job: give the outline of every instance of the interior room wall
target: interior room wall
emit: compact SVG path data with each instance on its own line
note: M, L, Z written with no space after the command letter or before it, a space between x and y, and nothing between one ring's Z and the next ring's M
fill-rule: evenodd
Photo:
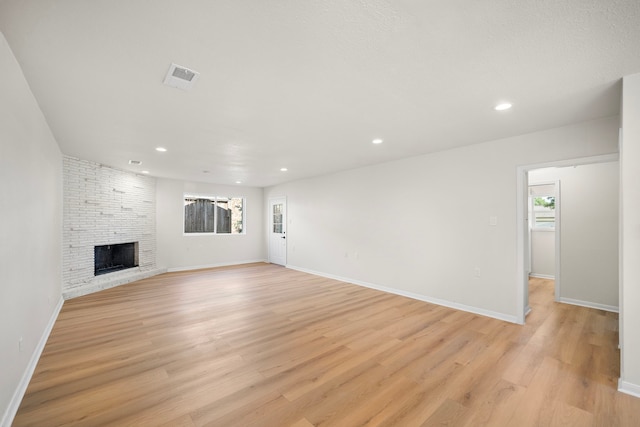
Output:
M536 277L552 279L555 277L555 231L545 230L531 230L531 276Z
M513 321L517 319L516 230L516 186L517 166L617 152L618 117L612 117L475 145L276 186L265 189L265 205L270 197L286 195L288 205L288 266L338 278Z
M158 266L165 267L172 271L239 264L266 260L266 252L264 224L263 190L257 187L231 186L163 179L157 179L156 191L157 261ZM208 196L245 197L245 235L184 235L184 198L184 194Z
M549 168L529 172L529 182L546 182L559 180L560 205L560 300L614 311L618 309L618 277L619 185L619 161L558 168Z
M622 141L620 155L622 201L621 202L621 279L620 290L621 298L620 327L621 349L621 367L620 390L640 396L640 335L638 328L640 321L640 158L640 73L623 78L622 115Z
M0 181L0 301L0 425L5 426L11 423L51 327L62 304L61 275L62 225L62 157L58 146L2 33L0 33L0 68L2 75L0 84Z

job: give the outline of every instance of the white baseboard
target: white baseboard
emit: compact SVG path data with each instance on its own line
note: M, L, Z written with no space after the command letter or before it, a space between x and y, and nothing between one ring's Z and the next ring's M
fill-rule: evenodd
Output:
M591 308L617 313L619 312L619 308L617 306L613 306L596 303L585 301L568 298L561 297L558 302Z
M377 290L388 293L406 297L417 300L459 310L493 318L513 323L517 323L517 317L475 307L435 298L430 297L423 295L361 281L329 274L291 265L286 265L286 267L294 270L353 284Z
M20 381L4 414L0 422L0 426L5 427L10 427L14 419L36 367L54 325L65 300L61 297L58 302L33 353Z
M640 385L638 385L624 381L620 378L618 381L618 391L627 394L640 398Z
M268 261L264 259L260 259L256 260L247 260L229 263L220 263L201 265L168 268L167 271L170 272L175 272L196 270L203 269L223 267L255 263L267 263Z
M530 277L545 279L555 280L555 276L553 275L549 275L534 273L530 273L529 276Z

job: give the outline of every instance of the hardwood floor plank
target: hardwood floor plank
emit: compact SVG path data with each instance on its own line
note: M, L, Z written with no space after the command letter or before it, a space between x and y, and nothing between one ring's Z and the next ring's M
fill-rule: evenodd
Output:
M475 403L465 415L463 419L467 419L463 426L472 427L495 426L504 425L505 420L511 419L522 403L525 394L526 388L503 380L494 383L491 389L481 394L481 397L474 402Z
M528 386L520 406L509 421L507 425L522 426L533 426L550 425L550 409L554 401L558 399L558 388L564 379L564 375L562 369L562 362L552 358L545 356L529 386Z
M319 386L338 377L345 372L369 359L374 359L377 354L395 346L399 343L393 340L389 340L369 349L368 351L360 352L350 352L347 357L337 362L331 363L322 362L322 369L318 370L311 376L307 375L298 382L291 384L283 391L283 395L288 399L292 401ZM297 366L293 369L297 370Z
M302 419L290 425L290 427L315 427L305 418Z
M422 424L423 427L433 427L437 426L439 427L445 425L458 425L460 419L464 416L467 411L467 408L456 402L446 399L433 415Z
M160 424L159 427L196 427L191 418L189 415L185 415L171 420L163 424Z
M640 418L640 399L616 392L619 369L617 314L553 302L553 280L530 279L531 312L522 326L263 263L165 274L65 302L15 418L14 426L242 426L395 426L448 425L453 426L552 425L635 426Z
M594 426L594 419L593 414L579 409L562 402L556 402L551 412L551 420L549 425L555 426L578 427L589 427Z

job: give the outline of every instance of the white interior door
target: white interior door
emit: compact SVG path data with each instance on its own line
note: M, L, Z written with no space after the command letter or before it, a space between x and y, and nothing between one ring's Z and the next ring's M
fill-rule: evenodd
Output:
M269 262L272 263L282 265L286 265L287 246L286 243L286 199L284 198L275 198L269 200L269 214L270 218L269 239Z

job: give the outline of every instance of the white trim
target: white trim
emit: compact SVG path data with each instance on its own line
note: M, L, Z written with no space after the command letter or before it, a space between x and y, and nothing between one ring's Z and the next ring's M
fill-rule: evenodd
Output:
M623 180L623 162L621 161L619 165L619 203L618 207L619 211L618 226L618 248L619 296L618 336L618 347L620 350L620 377L625 377L625 353L622 349L623 347L625 331L624 322L624 283L623 278L624 266L623 262L624 246L624 235L623 196L624 189ZM623 146L623 128L619 127L618 137L619 135L618 148L622 154ZM622 390L625 383L619 379L619 390Z
M531 273L530 272L529 277L539 278L544 279L555 280L555 276L551 275L540 274L536 273Z
M255 263L267 263L268 261L264 259L259 259L255 260L247 260L235 262L227 263L218 263L212 264L200 265L181 267L168 268L166 272L176 272L197 270L214 268L232 266Z
M417 300L450 308L501 320L512 323L517 323L516 316L505 315L505 314L483 309L436 298L428 297L424 295L400 290L370 283L316 271L291 265L286 265L286 268L306 273L328 278L377 290L388 293L406 297Z
M1 421L0 426L5 427L10 427L14 419L36 367L57 318L64 303L64 300L61 296L58 302L33 353L29 362L3 416Z
M582 165L613 162L619 160L619 153L608 154L602 155L563 160L519 166L518 168L524 168L527 170L541 169L553 167L558 167L558 168Z
M620 378L619 377L618 384L618 391L627 394L640 398L640 385L638 385L624 381Z
M530 266L525 265L530 259L529 225L528 214L529 197L528 192L528 168L525 166L518 166L516 180L517 191L516 210L516 222L517 226L516 235L516 309L517 323L524 324L528 305L528 281Z
M560 299L562 283L561 279L562 275L561 266L561 248L562 244L561 239L562 235L561 231L562 227L562 206L561 181L556 178L554 187L555 193L555 198L556 220L555 228L557 231L554 237L555 251L555 257L554 261L555 267L554 276L554 297L557 302Z
M579 300L568 298L562 297L557 301L563 303L580 306L590 308L607 311L617 313L619 312L619 308L615 306L608 305L597 303Z
M561 290L561 261L560 257L561 253L561 200L561 182L559 179L549 180L535 181L528 180L527 188L538 185L553 186L555 202L555 221L554 228L544 229L546 228L531 228L531 233L538 232L552 232L556 233L554 236L554 275L545 275L529 272L529 277L535 277L554 280L554 300L559 301ZM532 263L531 259L532 257L532 239L528 241L529 252L529 269L531 269ZM526 195L530 199L530 194ZM536 216L532 209L532 214ZM535 217L532 222L535 223Z

